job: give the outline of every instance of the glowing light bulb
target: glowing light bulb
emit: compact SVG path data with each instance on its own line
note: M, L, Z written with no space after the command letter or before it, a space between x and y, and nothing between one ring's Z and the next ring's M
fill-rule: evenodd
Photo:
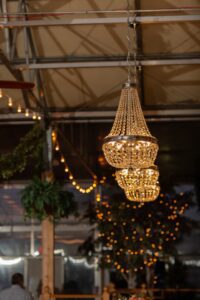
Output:
M3 96L3 93L1 88L0 90L0 98L4 97Z
M29 117L29 109L26 109L25 112L25 116L28 117Z
M12 107L13 106L13 102L11 97L9 97L8 100L8 107Z
M21 106L19 105L18 104L17 112L20 113L22 112Z
M63 157L61 157L61 161L60 159L61 163L63 163L65 162L65 158Z

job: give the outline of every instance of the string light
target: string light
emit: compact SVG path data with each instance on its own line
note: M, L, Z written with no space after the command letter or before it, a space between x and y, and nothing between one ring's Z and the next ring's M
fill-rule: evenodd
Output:
M121 272L125 272L126 273L131 266L129 263L136 261L137 256L139 267L135 268L139 271L145 266L151 267L155 264L165 248L168 242L176 240L178 235L180 223L176 218L172 218L175 212L177 217L180 215L180 210L187 205L185 203L181 204L177 200L177 205L172 208L170 204L173 200L170 201L168 206L164 205L166 201L169 200L167 194L162 194L162 198L165 197L164 200L161 204L161 212L164 208L171 218L171 222L162 224L160 220L155 220L155 229L152 223L153 214L151 209L146 211L146 220L151 219L151 226L148 221L143 227L136 227L137 223L140 222L140 216L133 218L132 217L131 222L127 221L125 216L127 216L126 211L124 211L124 219L120 219L116 222L116 216L114 217L112 209L116 209L116 205L114 208L111 202L102 201L97 207L98 212L102 215L99 219L102 225L106 222L110 222L110 215L113 219L113 223L108 223L108 230L102 229L103 231L99 241L109 245L112 257L109 257L109 263L115 262L114 266ZM134 207L128 208L126 202L120 204L118 210L128 209L130 210ZM158 218L162 218L162 213L158 214ZM124 243L124 249L121 248L123 239Z
M93 177L93 181L91 185L86 188L81 187L78 183L76 179L74 177L68 165L64 156L61 152L59 143L57 139L57 136L55 131L53 131L52 134L52 140L54 147L55 151L59 152L60 156L60 162L64 168L64 171L67 175L72 185L75 189L81 193L86 194L84 193L88 194L94 190L97 186L97 177L95 174ZM100 182L101 184L106 182L105 181L106 177L105 178L104 176ZM100 198L96 198L98 199ZM99 201L101 200L97 200Z
M96 196L96 201L99 202L101 201L101 197L100 193L97 193Z
M29 109L26 109L25 112L25 116L28 117L29 117Z
M17 112L20 113L22 112L22 109L20 105L18 105Z
M13 102L11 97L9 97L8 100L8 107L12 107L13 106Z
M0 98L7 98L7 104L9 108L13 108L14 104L12 97L9 96L5 94L4 95L1 88L0 90ZM29 109L25 108L22 107L21 104L15 104L16 112L18 113L22 113L23 110L24 112L25 117L28 117L30 113L29 114ZM33 113L33 117L31 117L35 120L41 120L41 115L36 113Z

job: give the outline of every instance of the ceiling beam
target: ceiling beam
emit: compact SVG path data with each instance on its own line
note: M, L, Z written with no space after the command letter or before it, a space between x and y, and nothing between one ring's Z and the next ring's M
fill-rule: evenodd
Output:
M24 70L31 69L57 69L78 68L87 68L120 67L127 67L127 60L121 61L123 60L110 61L104 60L106 61L88 61L72 62L42 63L30 63L29 65L23 64L18 64L14 65L15 70L16 69ZM180 65L196 65L200 64L200 57L198 58L187 58L165 59L153 59L141 60L137 60L137 64L143 66L153 66ZM131 61L131 65L135 65L135 63Z
M116 110L106 110L106 108L101 111L96 110L88 111L82 111L60 112L53 112L49 113L51 119L59 123L68 123L72 122L77 123L109 123L113 122L116 112ZM145 110L143 111L146 119L148 122L175 121L200 121L200 108L196 108L192 109L193 108L181 109L176 108L172 109L168 109L166 106L161 109L157 109ZM16 124L31 124L35 122L31 118L27 118L24 114L0 114L0 125L9 124L11 125Z
M26 20L4 21L0 21L0 27L3 28L7 27L11 28L16 27L26 27L32 26L30 27L39 26L47 26L78 25L90 25L105 24L103 25L110 24L127 24L127 17L106 17L108 18L101 17L96 18L72 18L58 19L30 20ZM193 15L180 15L158 16L136 16L135 18L131 17L129 22L135 22L143 24L167 23L178 22L193 22L200 21L200 15L197 14Z

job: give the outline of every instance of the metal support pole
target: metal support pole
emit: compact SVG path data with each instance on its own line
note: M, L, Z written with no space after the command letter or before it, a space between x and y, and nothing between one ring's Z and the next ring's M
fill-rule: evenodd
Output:
M47 102L45 96L45 94L42 81L41 75L39 70L36 70L35 75L36 73L36 81L38 92L38 96L40 100L40 101L43 105L44 114L48 114ZM37 49L35 48L35 44L33 39L32 32L30 27L28 27L26 28L26 32L27 44L29 41L29 43L31 50L32 58L37 64ZM28 7L24 6L24 12L27 13L27 8ZM27 64L27 60L26 59L26 63L28 66L30 63L29 59ZM27 16L24 17L27 18Z
M30 239L30 253L33 257L34 256L35 250L35 234L34 225L34 221L35 220L31 219L31 224Z
M54 293L54 221L51 215L42 221L42 247L43 251L42 256L42 300L49 300L49 295ZM45 165L45 170L43 174L43 180L51 182L53 180L52 165L52 129L50 125L44 123L45 131L46 135L45 136L45 151L44 155Z
M5 27L7 28L4 28L5 44L5 52L8 58L10 59L10 35L9 28ZM7 11L7 2L6 0L2 0L2 9L4 16L3 22L7 23L8 22Z
M15 27L12 31L12 39L11 43L10 58L11 62L14 59L16 51L16 45L17 35L19 30L18 26L16 29ZM18 7L17 11L18 13L21 12L22 8L22 1L24 0L19 0L18 3Z

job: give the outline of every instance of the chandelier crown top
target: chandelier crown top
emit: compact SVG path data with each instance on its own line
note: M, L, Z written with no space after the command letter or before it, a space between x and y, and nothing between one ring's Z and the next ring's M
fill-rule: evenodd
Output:
M133 136L148 136L152 137L146 123L142 110L137 90L134 84L128 81L125 84L122 90L118 108L114 122L113 126L108 136L116 136L120 135Z

